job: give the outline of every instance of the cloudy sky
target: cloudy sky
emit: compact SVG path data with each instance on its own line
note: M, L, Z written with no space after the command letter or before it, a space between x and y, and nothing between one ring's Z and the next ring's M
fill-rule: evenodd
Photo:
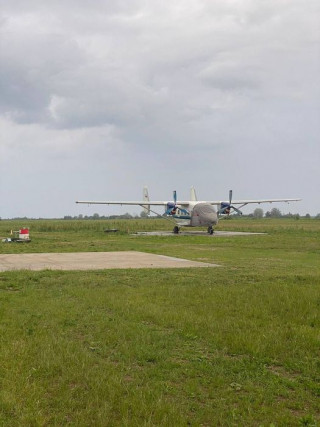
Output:
M182 199L188 198L190 185L196 186L199 199L226 199L231 187L236 199L300 197L305 201L296 204L276 206L283 212L320 213L320 55L319 51L320 19L320 4L318 0L77 0L46 2L42 0L0 0L0 174L1 217L62 217L66 215L123 213L124 208L75 205L75 200L136 200L141 198L143 185L148 185L151 198L158 200L171 199L174 189Z

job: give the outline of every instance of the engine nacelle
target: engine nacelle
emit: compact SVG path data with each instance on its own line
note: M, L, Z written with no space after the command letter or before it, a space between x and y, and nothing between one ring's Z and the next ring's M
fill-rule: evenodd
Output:
M166 213L168 215L173 215L175 213L176 207L175 203L171 202L168 202L166 206L165 214Z
M222 214L228 214L226 215L230 214L231 208L230 204L228 203L222 202L220 205L219 213L220 212Z

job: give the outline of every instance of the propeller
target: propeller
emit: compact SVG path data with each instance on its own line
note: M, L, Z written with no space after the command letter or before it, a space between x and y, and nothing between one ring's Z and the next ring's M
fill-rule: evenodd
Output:
M232 199L233 191L231 190L229 190L229 203L223 202L222 202L219 211L218 209L218 214L223 214L228 215L231 213L231 209L236 212L240 215L242 215L242 213L239 209L232 205Z
M177 193L175 189L173 192L173 202L168 202L167 205L166 211L166 215L171 215L175 213L177 198Z
M173 192L173 200L175 205L176 205L177 199L177 193L175 189Z
M232 200L232 196L233 192L232 190L229 190L229 204L231 205Z

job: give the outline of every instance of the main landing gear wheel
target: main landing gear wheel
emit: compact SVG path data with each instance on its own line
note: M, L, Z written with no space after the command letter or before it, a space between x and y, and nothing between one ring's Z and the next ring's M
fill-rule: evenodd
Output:
M208 232L211 236L214 232L213 227L211 226L209 226L207 232L208 230Z
M173 233L176 234L180 233L179 232L179 227L177 226L176 225L173 229Z

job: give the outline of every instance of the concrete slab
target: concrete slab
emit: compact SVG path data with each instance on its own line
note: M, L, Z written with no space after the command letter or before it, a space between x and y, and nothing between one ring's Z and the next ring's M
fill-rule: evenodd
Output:
M0 254L0 271L17 270L27 269L28 270L41 270L45 269L58 270L85 270L108 269L168 268L203 267L217 267L218 265L159 255L134 251L122 251L120 252L97 252L63 253L40 253L18 254Z
M205 231L181 231L177 234L176 234L171 231L154 231L152 232L138 232L133 234L135 235L139 235L139 236L143 235L152 236L188 236L192 235L197 236L206 236L211 238L218 237L242 236L251 235L264 235L267 233L247 232L225 231L216 231L211 235Z

